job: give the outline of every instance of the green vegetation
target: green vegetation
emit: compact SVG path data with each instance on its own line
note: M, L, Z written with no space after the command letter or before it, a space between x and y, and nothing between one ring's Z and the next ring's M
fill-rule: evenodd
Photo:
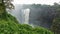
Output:
M8 9L13 9L14 7L10 0L2 0L2 1L0 1L0 34L55 34L49 30L47 30L48 29L42 28L42 27L35 27L34 28L33 27L26 24L19 24L18 21L16 20L17 19L9 14L7 14L7 12L6 12L6 8L8 8ZM60 21L59 21L60 19L59 20L57 19L58 17L55 18L55 19L53 19L53 22L55 20L55 22L52 24L52 31L54 31L55 33L58 33L59 32L60 33L59 31L60 31L59 29L60 29L59 26L60 26L60 24L59 23ZM58 6L60 7L60 5L57 4L58 6L56 6L56 3L55 6L52 6L52 8L56 8L57 10ZM39 6L41 8L40 5L36 6L33 5L36 9ZM57 23L58 20L59 22ZM5 2L4 1L5 1ZM58 12L59 13L59 12ZM57 25L56 25L57 24ZM59 24L59 25L58 24Z
M56 13L54 14L57 16L55 16L53 21L52 28L51 27L52 31L54 31L55 34L60 34L60 4L56 3L54 4L56 5L54 5Z
M3 19L0 19L0 34L52 34L54 33L44 28L40 27L36 27L36 29L34 26L34 28L26 24L19 24L15 17L14 17L9 14L8 16L7 14L7 20Z

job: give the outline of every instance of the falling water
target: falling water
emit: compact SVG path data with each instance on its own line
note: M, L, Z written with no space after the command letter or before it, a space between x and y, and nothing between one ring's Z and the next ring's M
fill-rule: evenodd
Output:
M23 11L25 18L24 16L25 20L24 23L27 24L29 24L29 17L30 9L26 8L28 9L24 9L24 13Z
M23 6L21 5L17 5L19 6L15 6L15 9L10 11L9 9L9 11L12 15L16 17L19 22L20 23L25 24L29 24L29 17L30 9L29 8L23 9ZM20 7L20 8L19 9L19 7Z

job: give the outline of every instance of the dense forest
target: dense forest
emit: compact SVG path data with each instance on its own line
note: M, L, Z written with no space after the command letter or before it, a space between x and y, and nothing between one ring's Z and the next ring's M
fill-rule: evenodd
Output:
M25 7L29 7L30 9L34 8L36 8L34 9L40 8L44 9L41 14L43 15L39 16L37 20L41 20L42 22L42 24L46 23L50 23L48 24L52 23L51 24L49 28L51 28L49 30L45 28L40 26L34 27L31 26L27 24L19 24L16 18L10 14L8 12L6 9L10 9L8 10L14 9L14 5L10 2L13 0L0 0L0 34L60 34L60 26L59 28L60 24L60 4L56 3L53 4L55 5L50 6L52 5L47 5L35 4L37 5L34 4L30 6L23 6L25 9ZM44 11L47 12L44 16ZM43 20L47 19L46 20L46 21ZM49 17L49 21L48 19ZM31 8L31 7L32 7L33 8ZM38 13L38 15L39 15L39 14ZM45 17L45 15L46 15L46 16ZM42 25L42 26L43 26L43 25Z

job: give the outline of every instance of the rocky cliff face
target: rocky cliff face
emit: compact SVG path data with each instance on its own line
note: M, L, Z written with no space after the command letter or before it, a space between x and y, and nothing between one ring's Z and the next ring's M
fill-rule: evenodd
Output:
M55 15L54 14L55 12L53 8L49 6L45 5L47 6L41 5L43 6L33 5L35 6L31 5L21 5L23 6L19 5L15 7L17 8L14 10L13 10L12 14L13 14L17 17L18 21L22 23L25 22L26 17L24 15L22 11L25 11L23 10L29 8L30 9L29 18L29 24L32 24L45 27L46 28L50 28L51 24L52 26L52 22L53 20ZM19 7L20 7L20 8L19 9Z
M49 27L53 24L52 23L54 17L54 13L53 15L54 11L51 10L53 9L49 9L46 7L45 9L39 8L36 9L36 8L31 9L29 16L29 23L31 24L32 23L36 25L42 26L47 28L51 28ZM47 9L48 9L48 10L47 11Z

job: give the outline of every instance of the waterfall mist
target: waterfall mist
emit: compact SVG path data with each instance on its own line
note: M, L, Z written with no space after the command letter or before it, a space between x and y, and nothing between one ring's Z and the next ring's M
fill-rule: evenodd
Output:
M41 26L46 28L50 28L51 25L55 15L55 9L51 7L53 6L47 5L35 4L31 4L25 5L26 4L21 5L17 4L16 6L15 4L15 9L13 11L12 9L10 13L16 17L19 22L19 23L24 24L30 24L32 26Z
M15 9L13 10L8 10L12 12L8 12L10 13L14 16L16 17L19 22L20 23L25 24L29 24L29 15L30 9L29 8L23 9L23 5L15 5ZM19 7L20 7L20 8L19 9Z

